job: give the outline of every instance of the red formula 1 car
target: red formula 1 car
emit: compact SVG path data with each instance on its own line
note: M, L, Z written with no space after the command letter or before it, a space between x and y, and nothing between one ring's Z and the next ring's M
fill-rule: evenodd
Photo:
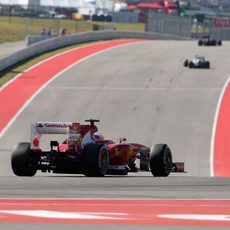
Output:
M95 123L100 120L89 119L91 120L86 120L87 124L83 124L72 122L36 122L31 125L31 139L30 143L24 142L19 143L13 152L11 159L12 170L16 176L34 176L39 169L43 172L48 172L68 174L83 174L86 176L102 176L111 174L116 175L126 175L130 172L136 172L140 170L151 171L153 176L164 177L168 176L172 172L184 172L184 163L180 162L172 162L172 156L170 148L165 144L158 144L151 148L135 143L127 143L126 139L122 138L115 142L111 140L105 140L99 132ZM50 151L43 151L40 146L40 139L42 134L64 134L68 137L60 144L56 141L50 141ZM138 158L140 162L140 167L136 168L136 161Z

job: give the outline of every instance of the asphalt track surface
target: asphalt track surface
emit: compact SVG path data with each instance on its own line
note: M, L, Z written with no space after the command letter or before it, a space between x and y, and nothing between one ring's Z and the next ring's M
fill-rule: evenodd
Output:
M221 91L229 76L230 44L225 42L222 47L198 47L196 42L162 41L146 41L115 48L89 58L67 70L43 89L21 113L0 140L1 151L0 188L0 197L5 198L111 198L170 199L230 199L230 178L210 178L210 148L214 118ZM13 176L10 167L10 155L13 147L17 142L29 140L29 124L34 121L82 121L88 118L100 118L99 128L105 136L114 139L125 136L131 142L139 142L150 146L156 143L166 143L171 147L174 160L185 162L187 174L177 175L172 174L169 178L153 178L149 172L134 174L124 177L114 176L107 176L103 178L86 178L82 176L39 174L33 178L20 178ZM183 63L185 59L191 59L197 54L204 55L211 63L211 70L193 69L184 68ZM78 229L108 229L108 225L80 225ZM181 229L177 226L142 226L141 229ZM120 225L115 227L111 225L110 229L140 229L139 226ZM221 227L191 226L185 229L221 229ZM15 228L22 228L21 224L1 224L0 227ZM65 225L65 227L70 229L74 226ZM34 230L39 225L33 224ZM58 226L52 225L54 229Z

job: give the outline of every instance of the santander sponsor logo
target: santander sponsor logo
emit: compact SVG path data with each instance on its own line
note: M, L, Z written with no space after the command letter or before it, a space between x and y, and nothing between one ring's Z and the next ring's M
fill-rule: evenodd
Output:
M46 122L44 123L38 123L37 126L39 128L67 128L71 126L71 124L67 123L53 123L55 122L51 123Z
M45 127L50 128L67 128L71 125L63 124L53 124L45 123Z

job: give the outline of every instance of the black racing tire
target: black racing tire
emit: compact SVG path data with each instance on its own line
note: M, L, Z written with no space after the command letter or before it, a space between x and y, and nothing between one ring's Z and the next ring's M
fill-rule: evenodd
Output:
M82 155L81 161L82 165L82 171L85 176L96 177L101 177L105 175L107 173L109 164L109 153L107 149L101 145L95 143L91 143L91 144L86 145L83 150Z
M211 62L207 61L205 66L206 66L207 69L211 68L210 67L210 63Z
M190 62L186 59L184 62L184 66L187 67L189 63Z
M170 148L165 144L156 144L155 146L151 148L150 153L150 166L151 172L154 177L167 177L170 173L172 169L173 164L172 159L172 154Z
M190 67L188 68L193 68L194 66L192 61L190 61L188 65Z
M222 45L222 41L220 39L217 43L218 46L221 46Z
M198 43L199 46L202 46L203 45L203 41L201 40L199 40Z
M20 176L26 176L31 177L35 175L37 171L38 161L31 156L30 143L24 142L22 142L18 144L14 150L11 157L11 166L13 171L15 175Z

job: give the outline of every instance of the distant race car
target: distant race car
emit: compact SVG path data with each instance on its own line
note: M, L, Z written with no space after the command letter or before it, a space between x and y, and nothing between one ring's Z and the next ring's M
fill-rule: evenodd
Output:
M184 62L184 66L186 67L193 68L204 68L209 69L210 67L210 62L205 60L205 57L200 56L196 55L194 59L191 61L187 60L187 58Z
M172 172L184 172L184 162L173 162L170 148L165 144L158 144L150 148L140 144L134 143L128 143L125 138L121 138L116 142L109 140L105 140L96 127L95 122L99 122L99 120L90 119L85 121L90 124L83 124L72 122L36 122L31 124L31 138L30 142L22 142L17 145L12 154L11 161L12 170L16 176L34 176L39 169L42 172L48 172L68 174L83 174L86 176L103 176L107 174L116 175L126 175L130 172L136 172L140 170L151 171L152 175L158 177L166 177ZM50 150L44 152L40 146L40 139L43 134L66 134L66 139L60 144L56 141L50 141ZM137 158L139 161L139 168L136 167Z
M198 41L198 45L200 46L204 45L205 46L220 46L222 45L222 41L220 40L212 39L209 37L204 37Z

